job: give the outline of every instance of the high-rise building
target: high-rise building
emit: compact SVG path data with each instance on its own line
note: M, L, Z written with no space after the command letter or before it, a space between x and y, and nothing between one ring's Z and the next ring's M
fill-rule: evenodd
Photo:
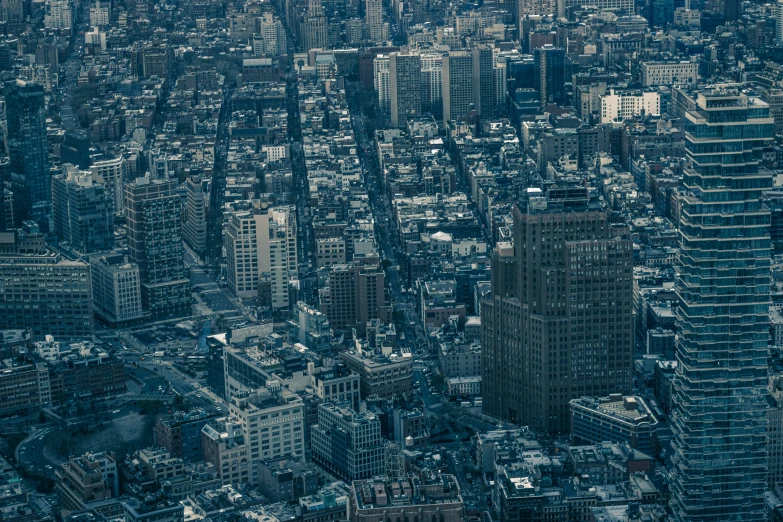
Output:
M61 242L67 243L68 247L82 254L87 254L110 250L114 243L114 222L113 201L107 192L101 179L88 172L80 171L75 168L67 168L65 173L52 178L52 196L53 200L52 211L55 233Z
M24 28L25 24L24 8L22 0L0 0L0 21L6 22L9 34L20 34Z
M312 49L328 49L328 34L327 21L320 0L309 0L308 11L300 26L300 37L302 45L302 51L307 52Z
M298 269L296 237L297 233L295 210L290 207L277 207L271 209L240 212L233 214L224 237L227 259L227 278L229 288L239 297L257 297L273 310L289 309L289 282L296 277Z
M373 59L374 86L378 96L379 110L382 114L389 114L391 110L390 64L390 59L389 55L379 54Z
M518 0L512 1L512 5L517 8L520 21L531 15L540 16L545 16L557 13L557 4L556 0Z
M44 19L45 26L49 29L57 29L65 31L70 31L73 26L74 7L71 0L53 0L47 3L47 12Z
M477 113L482 119L489 119L493 118L495 112L494 107L495 102L494 89L495 80L493 66L494 57L492 48L483 44L476 47L472 50L473 62L473 74L474 106Z
M91 276L93 289L93 300L96 314L110 324L116 325L140 319L144 316L142 305L141 288L138 265L128 262L126 257L120 254L95 256L90 259Z
M467 116L474 101L473 66L473 59L471 53L464 51L451 51L442 58L442 84L443 106L443 118L444 124L451 120L455 120Z
M379 319L384 322L388 321L389 311L384 288L385 275L382 269L378 263L363 263L355 262L342 265L334 265L329 275L328 285L321 297L321 311L326 314L333 331L340 332L350 335L354 328L362 335L368 320Z
M724 18L726 22L736 21L740 18L742 9L741 10L742 4L741 0L723 0L723 12Z
M443 102L442 77L442 62L443 56L439 53L423 53L420 55L421 67L421 107L422 113L430 113L438 122L442 117Z
M311 428L312 457L315 462L343 480L350 481L372 477L382 472L384 463L384 448L382 444L380 419L372 413L357 413L351 407L348 401L335 404L330 401L318 406L318 424Z
M783 43L783 0L778 0L774 6L775 26L775 41L779 44Z
M650 0L649 5L649 12L647 17L651 27L666 27L674 21L674 0Z
M0 232L0 329L29 329L36 340L48 335L64 339L83 339L91 337L94 331L91 282L88 263L68 260L47 248L43 236L34 222L26 222L23 230Z
M100 0L98 0L95 4L90 7L89 17L91 26L101 28L110 25L110 2L101 4Z
M561 105L566 103L565 82L565 51L548 44L535 50L534 55L534 86L539 92L542 107L545 107L548 103L552 103Z
M142 294L142 304L145 312L156 318L185 316L191 314L191 300L190 281L184 262L184 252L182 240L182 205L175 181L151 180L148 174L125 185L125 212L127 231L129 261L138 265Z
M207 229L206 216L206 202L208 195L205 191L203 182L201 176L196 175L188 178L186 182L187 197L185 211L185 219L183 227L183 236L186 243L199 258L203 258L206 254Z
M408 53L392 53L389 58L390 99L391 123L393 127L407 127L407 120L420 116L421 112L421 61L418 54Z
M493 89L494 101L494 107L495 117L504 116L507 112L507 105L508 103L506 98L507 92L507 66L505 60L498 59L493 66L493 77L494 85Z
M609 224L607 209L588 197L587 188L576 186L552 186L546 194L535 188L528 189L527 198L514 211L514 244L499 243L492 257L492 298L481 303L483 412L496 417L552 433L567 433L570 427L569 400L584 396L604 396L614 393L630 393L632 384L633 316L631 303L632 285L632 244L627 226Z
M14 191L14 200L17 205L16 218L20 222L32 217L45 227L44 217L48 215L48 209L51 203L51 185L48 158L48 147L43 86L19 79L5 83L4 88L7 122L7 144L10 160L12 180L19 189Z
M124 212L124 197L123 186L127 167L125 158L121 156L110 159L95 161L89 168L94 175L98 175L103 179L105 191L113 197L114 205L114 213L122 215Z
M385 40L383 20L383 5L382 0L365 0L365 20L368 30L369 37L372 42L375 43L383 42Z
M119 492L119 476L115 460L111 455L104 453L87 453L80 457L71 457L69 461L62 464L55 472L55 483L60 509L60 515L64 517L71 513L91 510L95 505L117 496Z
M264 54L275 56L287 55L287 37L285 29L281 22L273 17L272 13L264 13L260 21L260 31L263 41Z
M683 189L678 196L680 248L679 269L676 273L675 288L680 305L676 316L677 335L675 347L678 365L672 384L673 475L671 507L676 521L738 520L764 521L767 462L767 345L769 334L770 270L770 213L761 200L762 192L772 186L772 174L760 166L764 148L772 145L774 123L767 104L736 89L710 88L692 93L678 93L689 101L684 116L686 157L692 165L683 172Z

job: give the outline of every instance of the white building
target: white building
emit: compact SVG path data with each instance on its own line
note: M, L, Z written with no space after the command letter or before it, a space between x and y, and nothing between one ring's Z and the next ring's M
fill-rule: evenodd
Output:
M385 41L387 35L383 23L383 5L382 0L366 0L366 4L365 21L367 25L370 40L376 43Z
M93 291L93 301L95 312L107 321L114 324L135 320L143 317L141 297L141 290L138 265L128 262L125 256L120 254L95 256L90 259L91 275Z
M90 166L90 170L93 175L98 175L103 179L107 193L111 194L114 200L114 208L116 214L123 214L124 210L124 198L123 187L126 171L126 160L121 156L113 159L97 161Z
M611 123L617 121L623 121L643 114L648 115L660 115L660 94L656 92L647 92L617 93L612 89L609 94L600 96L601 106L601 123Z
M243 430L246 444L249 449L249 483L259 484L260 463L269 459L293 456L300 456L304 454L304 404L299 396L282 387L279 381L269 380L266 386L251 392L244 392L232 397L229 404L230 417L237 419Z
M291 207L277 207L264 211L256 210L237 213L233 215L225 235L225 246L227 254L227 276L229 287L239 297L258 297L263 301L268 298L268 305L274 310L287 309L289 305L289 281L296 277L298 268L296 238L297 230L295 212Z
M101 4L99 0L96 4L90 7L90 25L96 27L102 27L110 25L110 3Z
M693 62L685 61L678 61L676 62L646 62L642 63L642 84L646 86L668 85L690 83L697 83L699 78L698 73L698 64Z
M51 29L69 30L72 28L73 20L73 4L68 0L51 0L48 4L48 8L45 17L45 27Z
M263 42L263 54L278 56L287 54L287 38L285 29L280 21L274 18L271 13L265 13L260 21L260 29Z
M374 68L374 87L378 94L379 109L382 114L389 114L391 107L390 71L390 59L388 55L377 55L373 62Z

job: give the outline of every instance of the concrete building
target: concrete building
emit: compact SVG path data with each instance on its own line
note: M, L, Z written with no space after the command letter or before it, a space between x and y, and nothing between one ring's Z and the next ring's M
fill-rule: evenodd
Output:
M224 242L227 255L227 277L229 288L239 297L260 297L264 286L268 287L268 306L274 310L289 309L289 282L298 276L298 263L296 239L297 231L296 216L291 207L276 207L265 211L257 210L236 213L232 215L224 237Z
M288 51L287 46L287 37L285 28L281 22L273 17L272 13L267 13L263 14L260 20L260 31L263 41L263 54L274 56L282 56L287 55Z
M79 171L75 168L67 168L65 173L52 178L52 210L54 225L54 231L60 241L80 254L89 254L111 250L114 243L114 220L113 199L106 189L102 180L87 172Z
M42 407L51 402L51 392L48 366L43 363L36 363L32 360L20 361L12 359L6 359L0 363L0 415L6 416L10 415L31 413L37 411Z
M111 19L110 14L110 4L106 3L101 4L100 0L98 0L94 5L90 6L90 14L89 12L90 25L96 27L104 27L109 25Z
M466 117L474 102L473 65L473 55L465 51L451 51L442 57L442 88L443 110L443 121L445 126L451 120L456 120Z
M165 499L160 499L156 498L140 500L133 497L122 503L125 513L125 522L184 522L184 508L183 504Z
M350 481L375 476L383 470L384 460L384 448L381 436L381 422L373 413L356 413L347 402L337 404L328 402L318 406L318 424L311 428L312 459L315 463L343 480Z
M585 397L570 401L571 417L571 434L573 438L584 443L597 444L605 441L630 443L631 447L654 457L656 450L656 431L658 427L658 420L643 398L636 396L623 397L620 393L598 399Z
M110 324L119 324L134 321L145 317L142 306L140 278L138 265L127 262L127 257L120 254L93 256L90 260L91 275L95 313Z
M94 177L96 176L103 180L104 188L107 193L113 198L113 209L116 214L124 214L124 196L123 187L127 168L125 158L120 156L116 158L96 161L89 168Z
M175 181L152 180L148 174L125 185L125 212L127 228L129 262L139 265L143 310L156 319L191 315L191 293L189 275L184 263L184 251L182 241L182 201L178 193Z
M360 395L360 382L359 375L341 364L328 368L314 369L310 371L311 385L315 391L316 396L325 402L332 402L339 403L348 402L355 411L359 411Z
M494 90L495 86L493 49L486 45L482 44L472 49L473 72L473 81L474 107L478 115L484 120L488 120L494 117L495 113L495 97Z
M249 446L245 441L243 427L235 420L225 417L218 419L212 420L203 427L201 432L203 457L206 462L213 464L218 471L218 475L224 485L244 483L249 483L251 476L251 467L249 459Z
M567 433L570 428L569 400L587 395L602 396L612 393L629 393L632 385L633 317L631 302L632 286L632 246L628 227L609 224L608 214L581 186L551 186L546 195L538 188L528 188L526 200L514 210L514 244L499 243L492 257L492 299L481 303L483 412L500 418L554 433ZM590 277L581 266L590 266Z
M390 114L391 110L391 94L390 71L390 59L389 55L383 54L378 54L373 61L373 70L374 86L378 96L379 111L383 114Z
M365 0L365 22L367 26L368 34L370 41L374 43L383 43L386 38L383 21L383 4L381 0Z
M697 83L699 79L698 68L698 64L694 62L684 61L678 61L674 62L644 62L641 64L642 80L642 86L674 85L693 83Z
M616 93L614 89L611 89L609 94L600 96L601 110L601 123L609 123L626 120L642 115L649 115L660 116L660 94L657 92L646 92Z
M565 50L548 44L534 50L534 89L538 90L542 109L548 104L555 104L562 105L566 103L565 82Z
M44 25L49 29L55 29L63 31L67 33L73 30L74 4L69 0L51 0L47 5L47 11L44 18Z
M81 339L93 337L94 329L92 288L88 264L81 261L66 260L59 254L47 248L43 237L34 223L27 223L24 230L0 232L0 329L29 329L34 339L43 339L46 334L65 339Z
M437 472L423 473L419 476L394 480L381 479L355 480L351 486L350 522L374 522L381 519L401 520L417 518L423 522L435 519L441 522L460 522L466 519L465 509L456 477Z
M306 303L298 301L293 311L293 318L288 321L289 342L302 344L312 351L319 352L325 351L331 349L331 342L332 334L329 322L327 316L314 308L310 307Z
M248 448L249 476L248 481L254 484L259 482L260 462L274 458L304 456L304 404L299 396L283 388L279 382L270 380L265 386L254 391L235 394L229 401L229 410L233 418L237 419L244 432L245 442Z
M384 287L385 275L381 267L375 262L365 264L361 262L356 262L333 266L329 275L327 291L322 293L321 306L321 311L328 317L331 328L335 333L341 332L349 336L354 328L361 337L363 335L367 322L373 319L379 319L384 322L389 321L390 315L386 291Z
M415 118L421 115L421 60L418 54L410 53L390 53L389 60L390 97L391 126L405 128L409 119ZM368 3L376 0L368 0Z
M112 455L104 453L87 453L80 457L72 457L55 471L55 487L60 507L60 515L64 517L71 513L91 510L111 499L119 495L119 477L116 463Z
M327 22L322 5L320 0L309 0L308 11L300 26L300 32L301 47L303 52L308 52L312 49L328 49L328 29Z
M588 1L584 0L557 0L557 17L562 18L567 17L567 11L569 7L580 6L595 6L600 11L612 11L621 14L630 15L635 13L633 0L592 0Z
M207 233L207 224L206 207L208 194L205 190L204 184L201 176L191 176L186 181L187 198L185 208L185 214L183 226L183 238L186 243L200 259L206 255Z
M212 416L204 410L196 409L189 412L176 412L171 416L158 419L155 429L155 443L159 446L165 448L172 457L179 458L186 462L196 462L202 460L201 431Z
M397 395L409 397L413 392L413 358L410 353L391 353L378 355L361 351L342 351L339 355L348 368L359 375L362 399L373 398L383 398L390 399Z

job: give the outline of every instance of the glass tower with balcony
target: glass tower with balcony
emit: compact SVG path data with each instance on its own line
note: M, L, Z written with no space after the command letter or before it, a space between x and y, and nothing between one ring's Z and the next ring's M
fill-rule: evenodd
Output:
M759 165L764 147L770 144L773 134L773 119L765 102L736 90L714 89L688 94L685 112L686 154L692 165L685 173L679 198L681 251L675 288L681 301L677 316L678 337L676 345L678 369L673 382L673 475L671 507L676 521L764 521L764 494L766 475L766 399L768 315L770 296L770 211L761 204L761 193L772 185L771 173Z

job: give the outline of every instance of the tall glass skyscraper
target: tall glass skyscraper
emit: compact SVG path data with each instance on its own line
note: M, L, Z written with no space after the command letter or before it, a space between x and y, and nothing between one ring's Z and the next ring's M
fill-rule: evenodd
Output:
M676 521L764 521L764 494L766 475L766 401L768 314L770 295L770 212L761 204L760 194L772 184L771 173L759 165L763 148L772 141L773 123L767 103L732 89L713 89L692 93L676 92L682 103L686 134L685 149L692 166L684 174L682 191L679 197L681 253L675 287L679 297L677 351L678 367L673 383L672 411L674 475L671 506Z
M48 208L51 204L51 180L48 162L48 147L43 87L38 84L17 79L4 83L4 93L6 104L8 147L11 173L17 189L14 190L20 222L31 217L41 222L43 217L48 215Z

